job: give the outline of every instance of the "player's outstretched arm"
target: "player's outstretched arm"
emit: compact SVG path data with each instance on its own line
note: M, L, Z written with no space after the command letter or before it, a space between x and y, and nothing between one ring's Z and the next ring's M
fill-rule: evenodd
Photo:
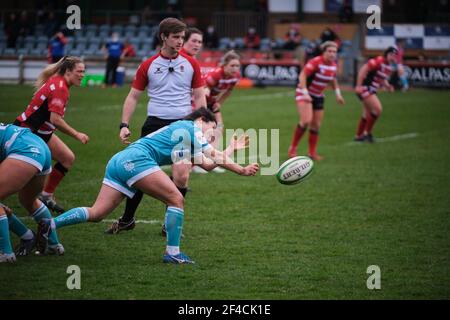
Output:
M244 176L252 176L256 174L259 169L259 165L256 163L251 164L245 167L243 167L236 163L231 159L223 152L217 150L211 147L212 148L205 149L203 155L212 160L216 164L228 170Z
M238 138L236 134L234 134L228 146L223 152L227 157L231 157L235 151L236 151L247 148L249 144L249 136L244 134L239 137ZM202 155L201 162L200 166L204 169L208 171L212 170L218 166L214 161Z
M132 87L130 91L126 98L123 106L122 117L122 123L128 125L134 112L139 99L143 91L138 90ZM125 126L120 129L119 137L123 143L128 144L130 143L129 138L131 136L131 132L128 127L129 126Z
M89 136L88 135L81 132L79 132L73 128L64 120L62 116L54 112L51 112L50 117L50 122L59 130L65 134L70 136L84 144L87 144L89 140Z

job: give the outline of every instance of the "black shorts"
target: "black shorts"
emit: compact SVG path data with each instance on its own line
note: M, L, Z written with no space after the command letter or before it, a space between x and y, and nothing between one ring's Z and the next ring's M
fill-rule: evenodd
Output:
M313 110L323 110L324 108L324 97L319 97L311 96L312 100L312 104Z
M48 134L42 134L38 132L38 131L28 127L26 128L29 128L33 133L41 138L47 144L51 137L52 137L53 133L54 132L52 132ZM13 124L16 126L23 127L27 127L25 126L23 124L23 123L16 119Z
M152 116L148 116L141 129L141 137L143 137L162 128L163 127L167 126L173 122L181 120L182 119L161 119L157 117Z

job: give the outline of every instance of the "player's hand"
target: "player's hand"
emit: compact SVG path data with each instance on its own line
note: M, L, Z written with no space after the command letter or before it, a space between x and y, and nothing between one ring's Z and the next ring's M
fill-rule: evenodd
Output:
M259 165L256 163L254 163L249 165L245 167L244 166L244 170L241 175L246 176L253 176L257 173L259 169Z
M244 134L239 137L238 138L236 134L235 133L232 137L230 144L230 148L231 147L233 151L235 151L247 148L249 145L249 136L245 134Z
M78 134L77 132L76 139L78 140L83 144L87 144L89 140L89 136L83 133L79 132Z
M310 95L309 94L305 94L304 96L305 100L303 101L312 102L312 99Z
M340 95L339 95L335 97L337 98L336 99L338 103L338 104L343 105L345 104L345 102L344 98Z
M392 92L396 91L395 90L394 86L393 86L389 84L386 88L387 91L392 93Z
M126 144L130 144L129 137L131 136L131 132L128 127L123 127L120 131L120 132L119 136L122 142L122 143Z
M365 87L363 86L356 86L355 91L357 94L362 94L362 93L365 89Z
M12 209L11 209L5 205L1 203L0 204L0 208L3 208L5 213L8 215L12 214Z

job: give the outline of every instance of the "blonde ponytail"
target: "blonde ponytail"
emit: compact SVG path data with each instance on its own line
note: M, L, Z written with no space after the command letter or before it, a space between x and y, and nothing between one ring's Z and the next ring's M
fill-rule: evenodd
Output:
M78 63L82 63L82 61L79 57L71 56L66 56L61 58L58 62L48 65L39 75L34 85L36 89L39 89L48 79L56 74L63 76L67 70L72 71Z
M231 60L240 60L240 56L233 50L229 50L231 51L226 52L222 58L221 57L220 65L223 66L227 65Z

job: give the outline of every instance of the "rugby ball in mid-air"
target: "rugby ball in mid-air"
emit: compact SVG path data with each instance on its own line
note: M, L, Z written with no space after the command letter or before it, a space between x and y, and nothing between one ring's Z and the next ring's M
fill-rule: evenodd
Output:
M310 175L314 167L314 163L312 159L306 156L298 156L288 160L281 165L278 171L276 176L278 181L282 184L291 185L296 184L300 182Z

